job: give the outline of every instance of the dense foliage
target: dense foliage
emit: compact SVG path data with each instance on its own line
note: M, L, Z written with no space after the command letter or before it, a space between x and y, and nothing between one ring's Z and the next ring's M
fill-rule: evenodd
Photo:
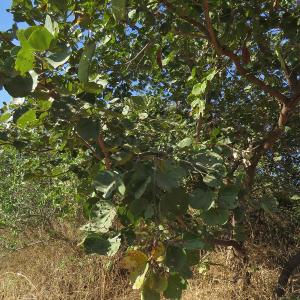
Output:
M199 263L199 249L210 250L217 244L234 246L241 254L245 255L242 243L247 237L246 221L252 211L263 210L268 213L276 212L277 206L288 206L296 223L299 219L299 136L300 120L298 106L300 100L299 25L300 8L294 0L276 1L244 1L150 0L146 1L122 0L101 1L13 0L11 11L16 22L12 29L0 34L0 83L15 100L2 108L0 118L0 142L2 146L12 145L31 161L24 166L34 179L56 178L53 183L56 187L68 180L60 174L72 172L78 180L73 200L83 204L84 214L90 221L82 228L87 234L82 244L88 253L114 255L119 251L123 252L122 266L129 270L133 288L141 290L142 299L159 299L162 294L169 299L179 299L188 279L192 276L191 267ZM27 24L25 29L19 29L18 24L23 22Z
M53 226L54 221L60 219L77 220L80 205L76 199L76 190L77 178L70 172L66 172L69 168L68 163L63 156L49 160L50 156L46 154L37 156L33 154L17 152L13 147L3 147L0 151L0 165L1 163L0 175L1 179L0 184L0 247L6 249L14 249L20 245L20 235L29 231L34 228L42 229L52 235L55 234Z

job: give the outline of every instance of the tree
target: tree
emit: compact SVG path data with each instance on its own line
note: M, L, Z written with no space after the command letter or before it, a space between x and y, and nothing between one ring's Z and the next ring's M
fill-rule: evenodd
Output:
M162 292L166 298L178 299L192 274L190 268L199 261L199 249L211 249L217 244L232 245L244 256L242 229L249 209L259 202L258 207L270 212L274 202L274 190L258 194L252 193L256 175L267 174L266 182L273 184L279 180L283 189L286 177L291 176L290 189L287 196L297 198L298 181L294 176L299 173L299 142L297 138L299 119L297 112L300 96L298 41L300 33L297 27L299 10L295 1L200 1L155 0L151 1L117 0L106 1L44 0L38 1L14 0L11 9L16 23L10 31L1 33L0 64L0 84L15 98L24 98L2 108L0 140L2 144L12 144L21 151L46 151L54 157L62 153L77 160L68 169L76 174L81 182L77 192L84 204L85 212L90 221L83 229L87 234L82 244L88 253L113 255L120 249L127 249L121 264L129 270L134 289L141 289L143 299L159 299ZM18 22L27 22L28 29L18 29ZM294 170L288 175L282 174L288 164Z

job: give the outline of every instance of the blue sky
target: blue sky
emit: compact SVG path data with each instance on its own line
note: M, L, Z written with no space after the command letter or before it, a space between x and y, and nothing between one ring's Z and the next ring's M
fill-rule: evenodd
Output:
M12 0L0 0L0 31L4 31L9 29L11 26L13 22L13 18L11 14L6 11L6 9L8 9L10 7ZM5 102L9 101L11 97L7 94L5 90L4 89L0 91L0 107L4 100Z

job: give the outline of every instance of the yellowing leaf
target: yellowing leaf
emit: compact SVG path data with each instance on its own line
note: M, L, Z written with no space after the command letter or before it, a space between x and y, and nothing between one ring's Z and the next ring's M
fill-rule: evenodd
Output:
M168 285L168 280L166 276L166 275L155 274L155 273L150 277L149 281L149 285L148 283L150 289L153 290L154 290L159 293L163 292L167 289Z
M153 249L152 248L151 256L152 258L160 262L161 261L163 261L165 257L165 250L166 250L162 242L157 242L157 243Z
M137 278L145 272L145 269L147 264L148 258L146 254L138 250L129 250L126 255L121 261L121 267L130 271L130 281L135 282ZM141 277L135 286L139 286L140 282L141 280L142 282L142 278Z
M141 289L144 285L146 281L147 278L146 277L147 273L149 269L149 263L147 263L145 267L144 271L141 275L137 276L137 277L134 283L133 288L134 289Z
M146 264L148 259L147 255L141 251L137 250L130 250L126 253L128 254L121 260L121 266L125 269L130 270L128 271L140 270L144 270Z

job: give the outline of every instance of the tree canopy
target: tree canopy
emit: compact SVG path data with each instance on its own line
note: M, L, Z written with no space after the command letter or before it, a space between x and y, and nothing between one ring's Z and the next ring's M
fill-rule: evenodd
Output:
M179 299L188 279L192 276L191 267L199 263L199 250L211 250L217 245L232 245L241 255L246 256L243 243L247 238L246 220L251 212L261 210L272 214L281 206L292 202L294 222L299 222L300 154L299 150L300 50L300 6L293 0L272 1L176 0L67 0L13 0L11 8L15 23L9 31L0 33L0 85L13 97L13 101L2 106L0 117L0 145L12 145L24 154L44 157L28 167L28 178L58 177L58 182L62 173L74 173L79 181L73 200L81 203L88 222L82 229L87 235L81 243L87 252L113 256L119 251L123 253L122 266L129 271L133 288L141 290L142 299ZM22 21L27 24L26 30L17 28ZM48 163L60 157L56 164Z

